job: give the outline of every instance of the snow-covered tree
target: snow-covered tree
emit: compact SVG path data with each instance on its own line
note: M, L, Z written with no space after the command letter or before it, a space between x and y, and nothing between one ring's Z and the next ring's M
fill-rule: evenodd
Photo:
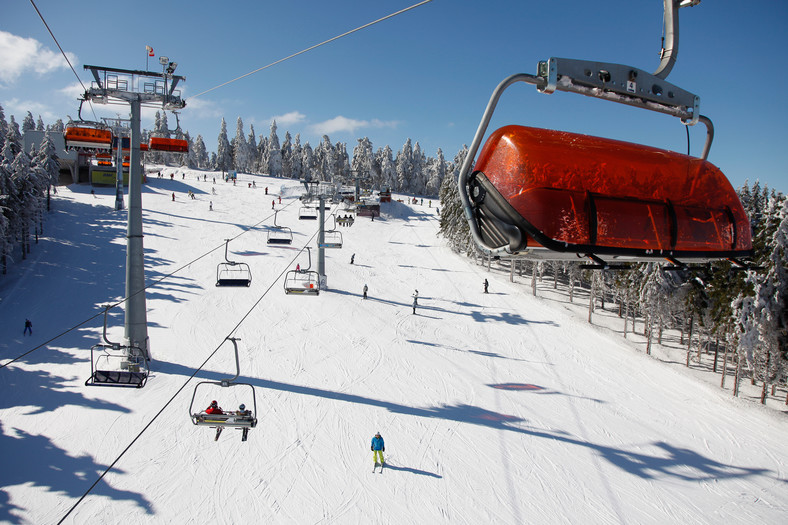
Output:
M249 163L248 170L252 173L259 173L259 163L257 159L257 142L256 135L254 130L254 126L250 124L250 131L249 135L247 139L247 146Z
M232 169L232 150L228 139L226 123L224 118L222 118L220 133L218 137L218 140L216 156L216 169L225 172Z
M282 166L282 176L285 178L292 178L293 165L291 136L288 130L286 132L284 141L281 148Z
M380 166L380 181L379 183L381 188L385 187L393 190L396 186L396 181L397 173L392 151L389 145L387 145L380 150L377 156L378 162Z
M250 163L248 155L248 145L245 137L242 118L239 116L237 119L236 134L231 143L233 154L233 163L234 169L245 172L248 172Z
M29 131L34 131L36 126L32 113L28 111L23 121L22 126L22 132L23 134Z
M308 142L306 142L303 148L303 158L302 162L303 168L303 179L307 181L311 181L315 173L315 159L313 150ZM314 176L315 180L318 179Z
M190 155L194 156L194 161L197 168L204 169L209 168L209 159L207 150L202 136L199 133L194 140L191 148L190 149Z
M46 181L47 194L46 209L50 210L50 189L52 185L57 185L59 174L60 165L56 149L52 141L49 131L46 131L42 142L35 158L33 162L33 166L38 169L44 181Z
M351 165L352 171L358 174L367 174L372 175L372 169L373 157L372 144L369 138L365 137L357 140L357 144L353 150L353 157ZM373 176L373 185L380 187L376 182Z
M300 134L297 133L292 149L291 159L292 167L291 177L295 179L302 179L304 171L303 156L303 149L300 143Z
M423 154L419 143L417 141L413 148L411 163L410 186L413 193L421 195L425 194L426 188L426 183L429 176L428 172L430 167L425 155Z
M270 134L268 140L268 172L270 176L277 177L282 177L282 158L280 145L277 133L277 126L275 120L271 122Z
M436 157L430 166L428 173L428 179L426 183L425 192L426 195L432 197L437 197L443 180L445 178L447 166L441 148L438 148Z
M399 151L396 158L396 173L397 173L395 190L401 192L411 192L412 161L413 155L411 140L409 137L403 146L402 150Z

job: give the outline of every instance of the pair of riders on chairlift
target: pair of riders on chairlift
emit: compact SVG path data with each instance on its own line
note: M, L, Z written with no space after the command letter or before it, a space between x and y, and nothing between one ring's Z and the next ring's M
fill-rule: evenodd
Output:
M221 415L225 414L222 408L218 406L218 402L216 400L212 400L209 406L205 411L206 414L217 414ZM238 411L235 412L235 415L244 416L249 416L252 412L246 409L245 404L240 404ZM232 414L232 412L228 412L228 414Z

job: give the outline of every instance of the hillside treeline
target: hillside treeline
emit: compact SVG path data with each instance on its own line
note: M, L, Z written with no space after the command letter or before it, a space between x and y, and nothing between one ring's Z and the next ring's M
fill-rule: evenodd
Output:
M650 353L652 340L661 342L662 334L667 329L677 330L687 342L687 366L692 358L699 363L702 354L712 354L714 372L727 373L730 362L735 368L734 395L738 395L740 381L747 375L752 382L762 382L761 402L780 385L785 386L788 376L788 198L757 183L751 187L747 184L737 192L750 219L755 254L747 271L727 261L692 266L685 270L676 270L670 263L654 262L636 264L624 271L581 270L579 262L498 261L495 265L510 271L531 274L534 293L536 281L546 274L552 275L555 287L561 280L566 286L571 300L577 287L582 287L589 292L589 323L595 306L607 300L617 303L625 334L638 328L647 339L647 353ZM454 250L470 257L480 257L470 236L468 225L462 212L454 173L441 187L441 232Z

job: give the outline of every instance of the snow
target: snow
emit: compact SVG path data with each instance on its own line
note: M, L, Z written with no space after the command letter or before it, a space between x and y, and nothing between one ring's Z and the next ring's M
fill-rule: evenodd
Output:
M151 176L143 191L148 315L152 374L142 390L86 387L91 346L101 340L101 306L124 296L125 212L113 212L114 190L75 186L59 189L40 244L0 282L0 356L3 362L46 344L0 371L0 451L0 522L50 523L59 521L110 465L114 467L74 509L64 523L574 523L780 523L788 513L788 421L784 412L739 400L678 366L644 355L641 342L601 325L605 318L597 309L594 326L586 323L587 307L530 295L530 279L510 284L508 274L493 272L451 252L439 236L435 208L394 202L382 206L382 217L343 228L344 248L325 251L329 289L314 298L283 294L283 272L307 261L304 244L315 245L316 221L297 221L300 187L296 181L241 175L238 184L202 182L195 172L166 168L164 180ZM228 336L239 337L241 380L254 386L259 422L243 443L237 430L226 429L215 443L213 429L191 425L189 408L197 383L234 376L235 362ZM230 237L230 258L248 263L254 276L250 288L216 288L215 276ZM194 405L204 408L213 397L227 410L250 401L250 388L198 387ZM283 194L277 222L294 230L292 247L266 246L267 225L273 225L272 195ZM387 469L373 475L370 440L377 430L386 438ZM123 308L112 309L109 340L123 339ZM26 316L33 320L33 337L21 336ZM417 314L410 307L414 289L420 290ZM482 294L483 279L490 279L490 294ZM189 382L197 367L212 355L202 370ZM360 298L365 283L370 299Z

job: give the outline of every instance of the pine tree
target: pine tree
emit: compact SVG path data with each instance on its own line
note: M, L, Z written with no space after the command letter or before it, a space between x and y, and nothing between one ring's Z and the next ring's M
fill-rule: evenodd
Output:
M380 167L380 183L381 187L385 187L393 190L396 186L396 165L393 158L393 152L388 144L380 152L378 156Z
M42 176L46 183L47 198L46 203L46 209L49 210L51 205L50 198L50 190L52 185L57 185L59 174L60 164L57 155L56 149L51 139L49 131L46 131L36 157L33 163L34 167L40 170Z
M301 179L304 173L303 164L303 149L300 143L300 134L297 134L292 149L291 161L292 163L292 171L291 176L295 179Z
M243 128L243 122L240 116L237 120L236 134L231 143L233 155L233 163L234 169L245 172L249 172L248 144L247 144Z
M406 193L412 191L411 188L412 160L413 154L411 142L411 138L408 138L403 146L402 150L399 151L396 158L396 191Z
M285 138L281 148L282 166L282 176L285 178L292 178L293 169L293 165L291 136L288 130L286 131Z
M442 150L439 147L437 151L437 156L431 166L429 172L429 178L426 184L425 192L427 196L433 197L437 197L443 180L446 175L446 171L447 167Z
M410 186L413 193L419 195L424 195L426 191L426 183L428 176L427 172L430 166L426 158L421 149L420 145L417 141L413 148L411 160Z
M22 128L22 132L24 133L35 130L36 125L32 113L28 111L23 121Z
M353 172L359 175L366 175L373 176L373 186L380 188L380 183L373 175L372 165L373 159L372 144L368 137L357 139L357 145L354 147L351 168Z
M255 133L253 125L250 124L250 133L247 140L247 156L249 165L248 166L248 171L252 173L259 173L259 163L257 160L257 142Z
M220 133L218 137L218 140L216 156L216 169L221 170L223 173L232 169L233 169L232 162L232 150L227 135L226 121L222 117Z
M460 199L457 179L459 175L459 168L469 151L464 147L455 157L454 165L458 168L444 178L439 190L440 202L440 232L448 241L451 248L458 252L473 253L471 234L462 206Z
M270 133L268 141L268 151L269 155L267 167L269 175L275 177L282 177L282 159L279 140L277 134L277 128L275 120L271 123Z

